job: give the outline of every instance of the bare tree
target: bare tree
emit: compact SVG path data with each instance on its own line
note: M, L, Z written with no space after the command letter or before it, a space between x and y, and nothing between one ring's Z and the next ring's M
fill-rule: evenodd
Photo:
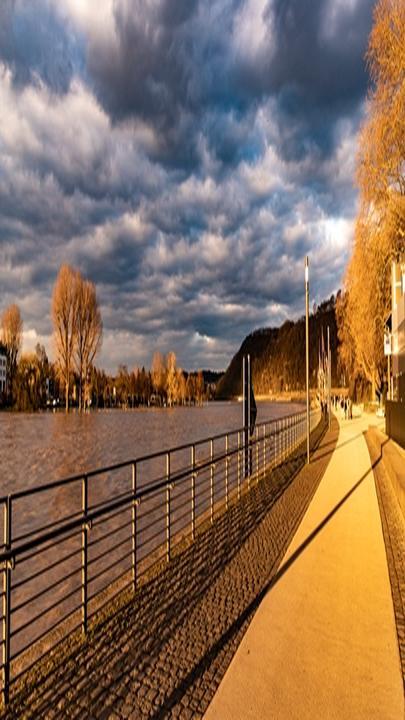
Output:
M9 394L11 402L13 401L13 384L16 373L18 356L21 349L22 340L23 324L19 308L15 303L5 309L2 316L1 323L3 343L6 347L7 355L7 377L9 389Z
M178 401L183 405L185 404L186 394L186 382L184 374L181 368L177 368L177 387Z
M153 356L152 363L151 371L152 381L153 388L155 392L161 400L161 394L163 390L164 386L165 374L165 368L162 356L160 352L155 352Z
M80 278L78 272L65 263L60 269L54 286L52 300L52 317L54 328L54 336L58 370L65 387L65 406L67 412L69 407L69 394L73 355L77 333L78 289Z
M177 398L177 392L176 361L176 354L172 351L168 353L166 361L166 384L167 402L170 407L176 402Z
M201 406L203 405L204 393L204 382L202 370L199 370L197 374L196 383L196 400L197 404Z
M195 400L196 380L195 376L193 373L189 373L186 383L186 396L188 404L191 405L192 401Z
M88 375L96 355L101 346L102 338L102 323L100 310L98 304L95 285L91 281L85 280L78 273L76 284L77 301L76 318L76 327L74 347L74 356L75 366L79 376L79 409L81 410L84 406L86 391L88 384Z

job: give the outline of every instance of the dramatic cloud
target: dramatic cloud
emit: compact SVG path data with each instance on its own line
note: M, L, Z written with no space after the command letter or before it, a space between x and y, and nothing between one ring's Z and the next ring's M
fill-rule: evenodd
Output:
M96 7L91 0L2 0L0 14L0 311L11 302L19 302L24 318L26 348L43 341L52 354L50 308L51 291L60 263L69 261L97 283L105 330L101 364L113 372L119 363L149 365L153 351L175 349L182 366L224 368L246 333L258 326L278 324L303 312L303 256L310 254L312 299L318 302L339 288L350 244L357 199L353 186L357 134L362 117L366 90L364 56L372 15L372 0L176 0L98 0Z

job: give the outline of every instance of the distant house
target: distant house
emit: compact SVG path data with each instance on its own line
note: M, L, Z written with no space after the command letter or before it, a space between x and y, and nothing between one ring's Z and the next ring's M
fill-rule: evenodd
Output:
M7 375L7 359L6 354L2 351L0 351L0 396L6 393Z

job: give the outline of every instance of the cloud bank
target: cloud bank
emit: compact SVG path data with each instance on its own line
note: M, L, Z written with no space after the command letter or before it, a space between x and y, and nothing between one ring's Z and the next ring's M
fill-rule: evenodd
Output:
M43 341L52 355L50 307L51 292L60 263L71 262L96 283L105 327L100 364L113 372L119 363L149 365L153 351L175 349L183 368L224 368L246 333L259 326L274 325L303 313L303 257L310 254L312 301L319 301L339 288L351 241L356 202L353 180L357 135L363 112L367 81L363 59L372 17L372 0L176 0L103 0L83 2L76 0L2 0L0 14L0 312L12 301L20 304L25 324L26 348Z

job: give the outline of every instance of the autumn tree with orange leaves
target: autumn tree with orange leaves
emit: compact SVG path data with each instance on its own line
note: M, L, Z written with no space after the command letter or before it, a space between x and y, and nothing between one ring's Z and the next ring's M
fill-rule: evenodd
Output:
M1 320L1 333L3 343L6 349L7 359L7 379L9 391L9 397L12 404L13 399L13 388L17 367L18 357L21 349L22 341L23 323L19 308L16 304L12 304L4 310Z
M352 362L351 373L359 372L371 383L373 400L376 392L382 390L386 366L383 350L383 338L385 321L390 309L390 274L391 262L405 252L405 3L401 0L378 0L374 12L374 20L366 56L371 82L367 106L367 115L360 134L357 164L357 181L360 193L360 206L355 228L354 246L345 277L345 292L339 319L339 332L342 345L342 358ZM351 343L355 346L351 350L347 343Z

